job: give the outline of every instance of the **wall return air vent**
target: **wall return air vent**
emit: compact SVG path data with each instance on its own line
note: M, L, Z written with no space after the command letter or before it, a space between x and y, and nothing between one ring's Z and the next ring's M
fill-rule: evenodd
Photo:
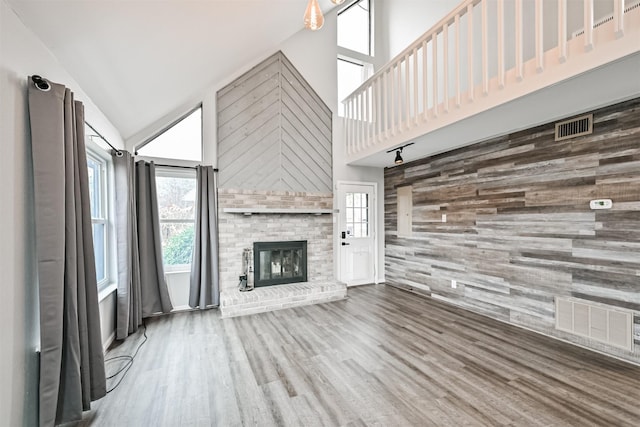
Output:
M633 351L633 316L630 311L589 301L565 297L556 297L556 329L591 339L609 345L629 351Z
M555 141L559 141L593 133L593 114L586 115L556 123L555 128Z

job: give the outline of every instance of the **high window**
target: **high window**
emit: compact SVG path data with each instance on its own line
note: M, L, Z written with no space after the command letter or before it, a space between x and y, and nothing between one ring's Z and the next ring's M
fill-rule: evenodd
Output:
M371 0L359 0L351 3L337 13L337 41L339 54L337 64L338 115L345 116L343 100L372 75L373 71L372 23Z
M136 154L147 157L151 157L193 161L202 161L202 108L198 107L192 111L175 123L170 126L159 134L136 147Z
M92 230L94 249L96 273L96 277L99 288L103 287L108 284L109 280L108 269L109 271L109 220L107 176L107 161L95 152L87 149L87 160L89 191L91 212Z
M156 170L156 182L161 233L163 261L166 272L178 271L188 271L190 267L194 242L196 179L195 171L191 169L173 168L158 168Z
M338 46L366 55L372 56L371 43L371 25L370 0L359 0L349 5L338 13L337 20L337 36Z

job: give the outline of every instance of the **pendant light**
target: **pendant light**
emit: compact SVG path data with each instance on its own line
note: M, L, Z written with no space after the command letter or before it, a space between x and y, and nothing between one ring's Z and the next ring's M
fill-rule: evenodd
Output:
M344 3L345 0L331 0L332 2L333 3L337 5L342 5L340 4Z
M322 12L320 8L317 0L309 0L304 16L304 27L313 31L321 29L324 23L324 18Z

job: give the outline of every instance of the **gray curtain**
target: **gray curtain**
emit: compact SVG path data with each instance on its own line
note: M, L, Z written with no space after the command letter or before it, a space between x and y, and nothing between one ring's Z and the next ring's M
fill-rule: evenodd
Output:
M139 256L140 278L142 317L147 317L156 313L167 313L173 310L164 274L163 266L160 229L155 176L155 165L151 162L138 161L135 165L135 197L136 201L137 237Z
M204 309L208 306L219 306L218 231L217 175L211 166L197 166L197 188L196 211L195 242L191 270L189 306Z
M39 422L42 427L81 419L83 410L90 410L90 402L106 395L106 384L101 336L89 196L88 179L84 137L84 113L82 103L74 101L72 92L62 85L50 83L50 91L38 90L29 79L29 105L34 184L37 268L38 279L41 351L39 389Z
M133 156L127 151L113 151L112 155L114 167L116 204L115 209L115 220L117 255L118 284L117 293L116 339L120 340L137 331L142 322L141 287L136 208L134 177L134 163Z

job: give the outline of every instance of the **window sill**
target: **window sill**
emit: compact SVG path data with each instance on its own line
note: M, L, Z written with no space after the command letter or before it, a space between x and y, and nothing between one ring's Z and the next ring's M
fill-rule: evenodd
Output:
M110 295L116 291L117 289L117 284L115 283L110 283L103 288L98 291L98 302L100 303Z

